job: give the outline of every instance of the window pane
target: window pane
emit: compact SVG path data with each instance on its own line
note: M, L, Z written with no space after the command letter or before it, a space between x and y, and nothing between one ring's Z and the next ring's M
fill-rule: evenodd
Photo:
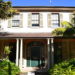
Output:
M52 23L59 23L59 21L52 21Z
M14 15L12 19L13 20L20 20L20 15Z
M37 13L32 13L32 26L39 26L39 14Z
M13 16L12 21L12 26L15 27L19 27L20 23L20 16L21 15L17 14Z
M20 22L19 20L12 20L12 26L15 27L19 26Z
M32 21L32 24L39 24L38 21Z
M39 26L39 24L32 24L32 26Z
M32 20L35 20L36 19L36 15L32 15Z
M59 14L54 13L51 15L51 19L52 21L51 22L53 26L57 26L55 25L59 26Z
M58 23L53 23L54 27L56 24L58 27Z

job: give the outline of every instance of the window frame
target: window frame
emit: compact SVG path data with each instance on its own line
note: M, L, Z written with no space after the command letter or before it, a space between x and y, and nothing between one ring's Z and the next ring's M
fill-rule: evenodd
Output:
M60 27L60 14L59 13L51 13L51 25L52 27ZM59 17L54 20L54 19L52 19L52 17L53 15L57 15ZM56 25L54 25L56 23ZM53 22L53 21L55 21ZM57 23L56 22L57 22ZM54 24L53 23L54 23Z
M21 19L19 18L18 17L20 17L20 15L19 13L15 14L14 14L11 20L12 26L13 27L20 27L21 21ZM14 20L14 16L17 16L17 18L15 18ZM15 24L19 23L18 24L18 25ZM18 21L18 22L17 23L17 21Z
M31 26L34 27L40 27L40 14L38 13L32 13L31 22ZM38 18L34 19L33 20L33 15L37 16L38 14ZM38 22L34 24L33 22Z

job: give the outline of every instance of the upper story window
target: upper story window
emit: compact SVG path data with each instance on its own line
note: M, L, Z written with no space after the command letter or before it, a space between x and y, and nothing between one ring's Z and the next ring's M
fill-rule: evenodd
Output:
M14 16L8 20L8 28L14 27L18 27L22 28L23 26L23 14L16 13L18 14L14 14Z
M57 27L60 26L60 22L59 15L58 13L52 13L51 18L51 23L53 27Z
M20 23L20 15L19 14L15 14L12 18L12 27L19 27Z
M39 26L39 13L32 13L32 26Z

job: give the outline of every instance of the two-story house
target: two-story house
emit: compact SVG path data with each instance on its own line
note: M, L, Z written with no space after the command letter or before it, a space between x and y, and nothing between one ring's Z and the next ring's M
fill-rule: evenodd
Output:
M71 20L72 15L74 10L75 10L75 7L58 7L42 6L14 6L13 8L17 10L18 11L14 16L9 19L5 20L0 20L0 48L1 54L0 59L2 55L3 57L3 51L5 46L10 46L11 48L11 53L9 54L9 58L12 62L16 63L16 65L20 67L21 70L29 71L33 71L37 69L44 68L48 68L54 65L54 63L56 63L63 60L68 59L71 57L75 57L75 49L74 45L75 43L75 39L73 38L64 39L63 37L61 40L61 37L56 37L52 36L51 32L56 28L61 27L61 23L62 21L66 21L70 22Z

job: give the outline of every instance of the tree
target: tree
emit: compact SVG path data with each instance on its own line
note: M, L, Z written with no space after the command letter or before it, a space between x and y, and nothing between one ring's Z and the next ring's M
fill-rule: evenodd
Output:
M4 54L7 56L4 58L9 59L8 55L10 54L11 50L12 49L8 46L5 46L4 49Z
M12 5L10 1L6 1L0 0L0 19L6 19L11 17L11 16L17 11L12 8Z
M14 15L16 12L16 10L12 8L12 5L10 1L6 1L0 0L0 20L3 19L7 19ZM10 52L9 48L8 47L4 47L6 48L4 49L6 54L8 55Z
M63 33L67 34L65 32L69 29L73 27L72 24L68 23L70 22L64 21L61 23L62 27L54 29L52 32L53 35L58 35L59 37L59 35L63 36L65 34Z
M57 28L54 30L52 32L53 35L62 36L71 36L69 35L73 36L75 33L75 11L73 14L73 18L71 19L71 23L66 21L64 21L61 23L62 27L58 28Z

